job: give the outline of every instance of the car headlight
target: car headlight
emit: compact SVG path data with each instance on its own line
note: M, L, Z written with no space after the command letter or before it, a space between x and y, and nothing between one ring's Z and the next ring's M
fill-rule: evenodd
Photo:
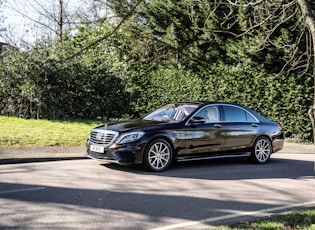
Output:
M130 132L132 133L127 133L123 134L117 139L116 143L119 144L123 144L133 142L140 139L144 134L144 132Z

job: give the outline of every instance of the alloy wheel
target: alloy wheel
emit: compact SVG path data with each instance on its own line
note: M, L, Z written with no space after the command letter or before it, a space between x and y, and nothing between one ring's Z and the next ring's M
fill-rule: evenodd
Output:
M270 157L271 151L271 145L270 141L266 138L265 139L264 137L257 140L254 148L254 152L255 160L259 163L263 163L267 162Z
M146 162L150 169L154 171L162 171L167 168L171 161L172 156L172 152L171 148L167 142L163 140L157 140L150 145L146 155Z

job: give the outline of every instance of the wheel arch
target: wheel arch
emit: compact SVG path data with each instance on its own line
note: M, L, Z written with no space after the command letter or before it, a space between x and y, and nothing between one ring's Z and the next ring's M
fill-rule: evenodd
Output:
M173 155L172 157L174 160L175 150L174 145L174 141L175 139L171 137L173 136L166 134L168 133L157 133L148 138L145 142L142 148L140 158L141 156L141 161L143 164L143 157L147 148L154 140L158 139L162 139L166 141L167 141L170 146L172 150Z
M150 171L154 171L159 172L164 171L173 162L174 158L174 147L171 141L166 137L162 135L158 135L156 136L151 138L146 144L143 148L142 160L142 164L144 168ZM164 152L165 149L163 148L162 152L157 151L157 153L153 152L154 155L149 156L152 147L162 143L164 143L164 147L166 145L169 150L169 151ZM166 155L161 157L161 153ZM165 156L170 155L169 156L169 158L165 157ZM157 160L151 160L155 158Z
M144 152L145 150L149 144L153 141L157 139L162 139L168 142L168 143L171 147L173 152L173 158L174 156L175 150L174 146L174 142L172 138L170 136L163 134L156 134L158 135L153 135L146 143L143 149Z

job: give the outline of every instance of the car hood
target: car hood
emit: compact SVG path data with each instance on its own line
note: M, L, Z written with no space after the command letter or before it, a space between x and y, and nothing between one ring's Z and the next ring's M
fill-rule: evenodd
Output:
M137 131L141 130L142 131L146 131L155 129L164 125L168 126L169 125L173 125L177 123L175 123L162 121L150 120L145 120L140 119L136 120L131 120L123 122L117 122L104 124L95 128L99 129L110 130L115 131L120 133L133 131Z

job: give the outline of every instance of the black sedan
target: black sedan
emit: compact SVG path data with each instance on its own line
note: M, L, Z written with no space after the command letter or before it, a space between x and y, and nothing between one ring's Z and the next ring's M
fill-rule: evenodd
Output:
M247 157L251 162L263 164L269 160L271 154L282 149L284 142L284 134L280 125L266 118L253 110L241 105L228 103L216 102L179 102L166 105L146 115L140 119L123 122L105 124L93 129L87 141L87 156L91 158L124 165L135 164L142 164L147 169L151 171L163 171L170 165L172 161L182 161L236 157Z

